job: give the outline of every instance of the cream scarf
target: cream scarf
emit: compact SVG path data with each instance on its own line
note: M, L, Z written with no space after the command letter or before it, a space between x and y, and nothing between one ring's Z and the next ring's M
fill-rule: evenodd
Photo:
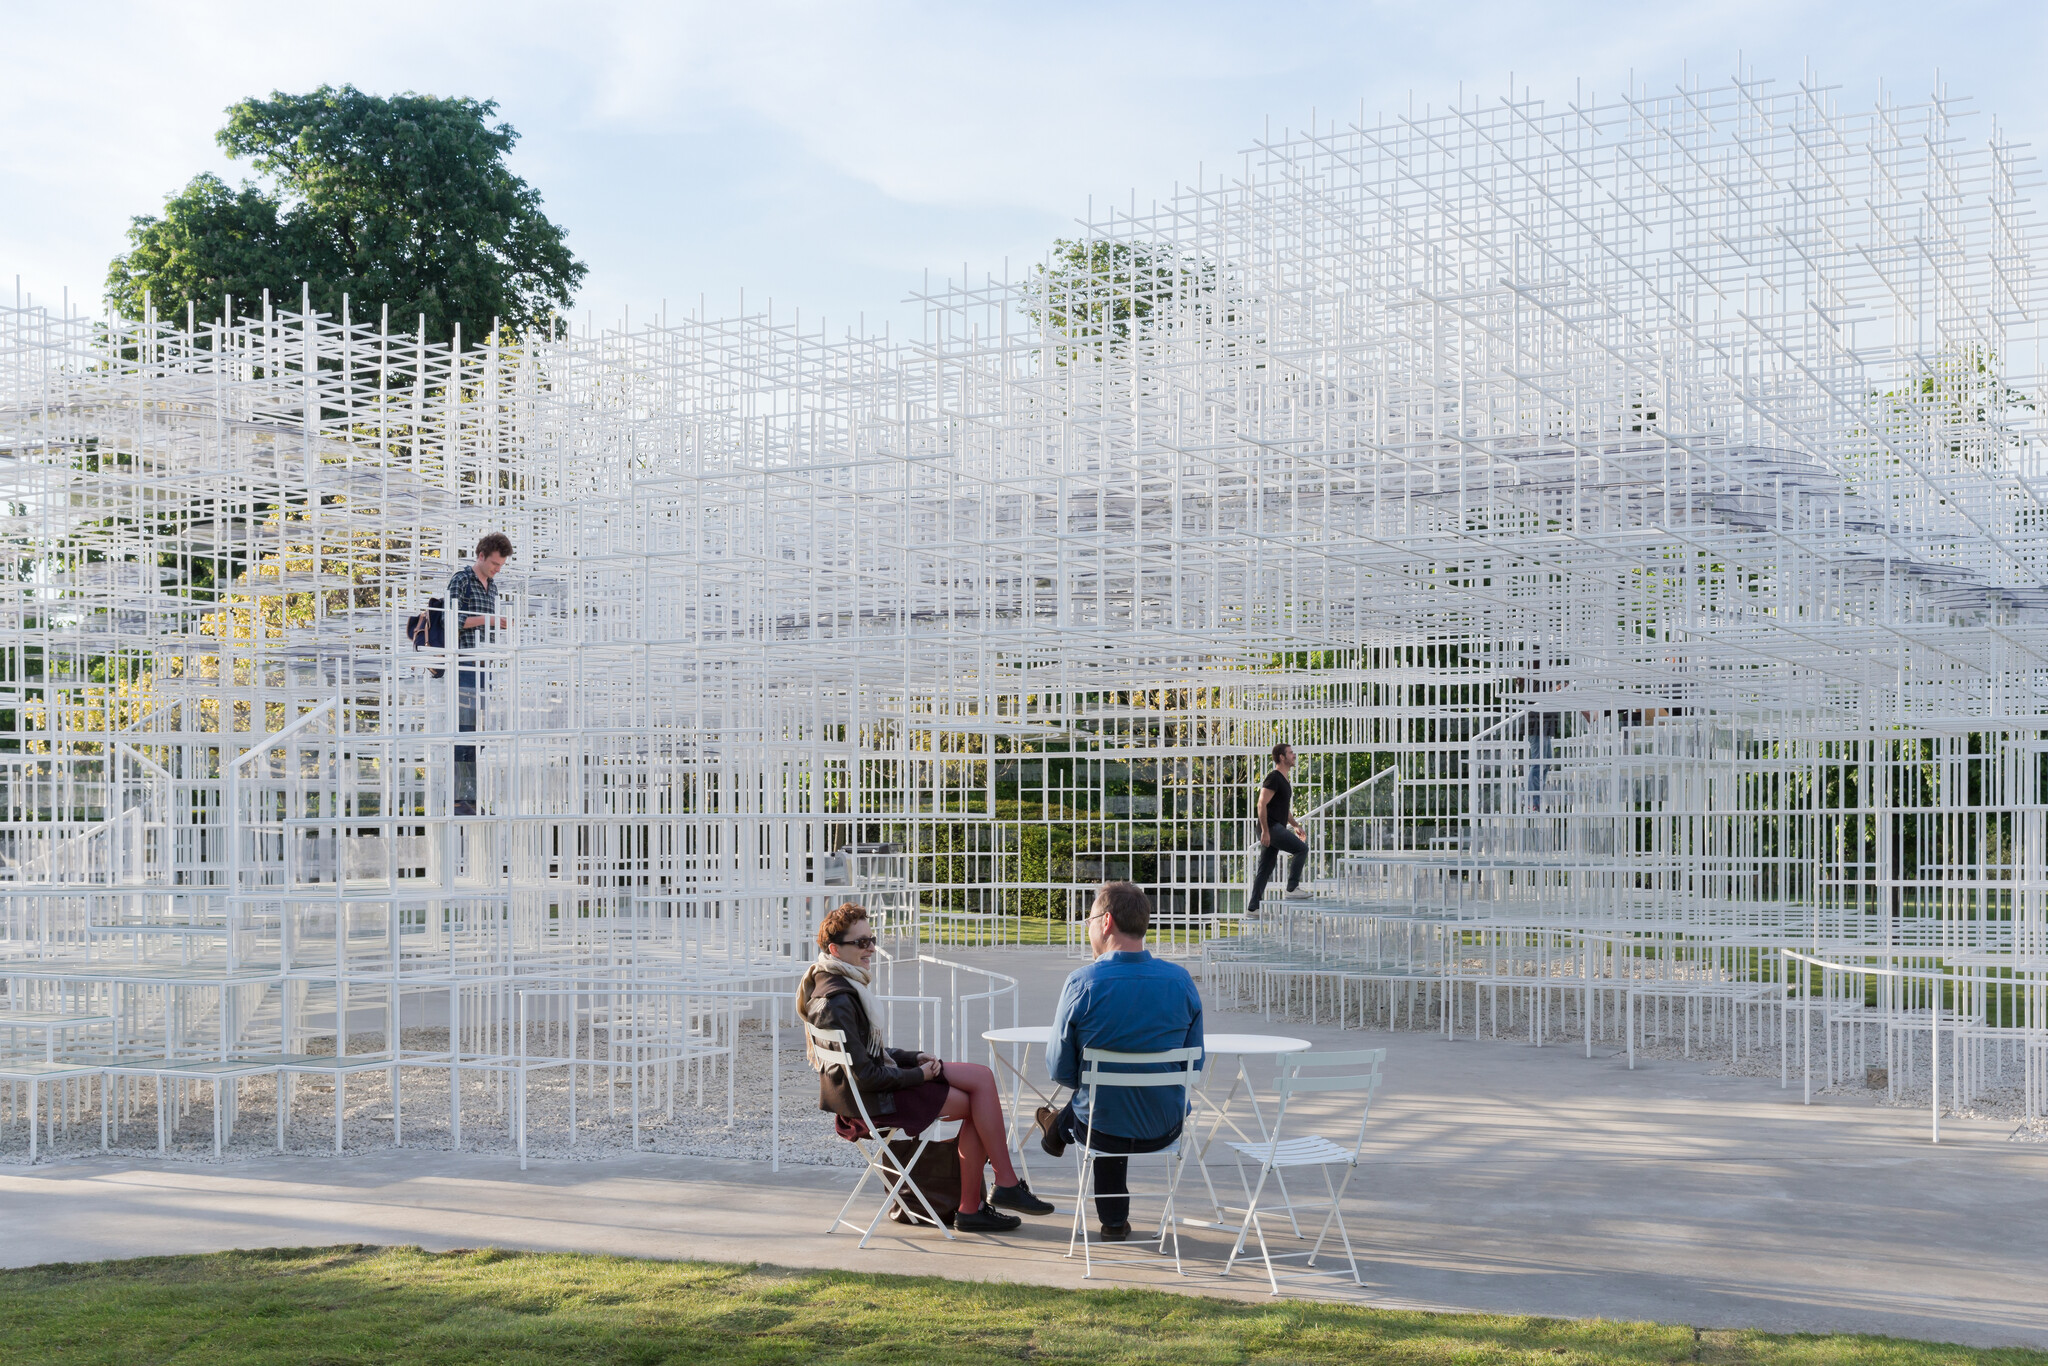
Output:
M825 974L842 978L851 986L867 1021L868 1050L875 1058L885 1057L881 1013L878 1003L869 990L870 974L866 970L821 950L818 957L805 972L797 991L798 1014L808 1021L808 1006L816 991L818 975ZM806 1056L814 1070L823 1071L808 1033L806 1039Z

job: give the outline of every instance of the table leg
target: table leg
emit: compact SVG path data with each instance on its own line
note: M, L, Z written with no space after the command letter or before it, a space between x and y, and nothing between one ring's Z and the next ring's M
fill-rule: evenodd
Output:
M1208 1132L1203 1138L1196 1155L1196 1161L1201 1168L1204 1182L1219 1222L1223 1216L1223 1209L1207 1170L1206 1157L1222 1126L1227 1123L1240 1138L1250 1141L1228 1115L1244 1076L1240 1059L1238 1074L1233 1079L1232 1087L1220 1105L1209 1098L1205 1088L1197 1093L1211 1114ZM1238 1168L1242 1185L1242 1166L1240 1161Z
M1025 1079L1021 1068L1002 1055L999 1044L989 1042L992 1069L1000 1079L1003 1071L1010 1073L1010 1096L1005 1115L1005 1142L1016 1155L1024 1180L1029 1180L1028 1160L1024 1152L1024 1144L1017 1130L1022 1087ZM1029 1045L1023 1046L1027 1066Z
M1250 1077L1245 1059L1241 1054L1238 1060L1239 1071L1260 1132L1260 1142L1270 1142L1272 1135L1264 1121L1262 1108L1257 1101L1256 1088ZM1280 1189L1295 1236L1302 1237L1299 1225L1296 1221L1291 1199L1285 1187L1284 1172L1276 1168L1272 1174ZM1242 1180L1242 1166L1240 1172Z

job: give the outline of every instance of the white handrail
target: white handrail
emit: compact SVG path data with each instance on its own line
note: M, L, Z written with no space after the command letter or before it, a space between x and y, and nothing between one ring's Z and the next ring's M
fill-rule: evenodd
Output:
M1510 712L1483 730L1467 738L1464 743L1470 744L1486 740L1493 732L1514 721L1534 713L1537 709L1533 707L1527 707L1521 710Z
M1356 793L1370 786L1391 774L1398 774L1398 765L1390 765L1375 774L1300 816L1298 819L1307 820L1315 817L1340 802L1347 800Z
M173 776L168 770L157 764L132 746L124 742L117 742L115 747L117 751L123 753L162 780L168 782L174 781Z
M1800 961L1828 970L1908 979L1917 977L1945 983L1951 980L1948 973L1924 969L1896 969L1837 963L1782 947L1778 950L1782 958ZM1930 1076L1931 1143L1939 1143L1940 1087L1941 1082L1939 1020L1942 1007L1941 992L1935 991L1930 1007L1931 1066ZM1803 1104L1811 1105L1811 995L1806 981L1801 980Z
M316 705L280 731L265 737L261 743L250 748L232 762L232 767L238 768L257 755L266 752L305 728L330 708L339 708L342 698L338 695Z

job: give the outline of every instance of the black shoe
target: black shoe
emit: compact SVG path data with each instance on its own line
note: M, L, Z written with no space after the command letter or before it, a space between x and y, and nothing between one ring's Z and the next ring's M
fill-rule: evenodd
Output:
M1131 1231L1131 1226L1127 1221L1113 1224L1105 1224L1100 1227L1099 1234L1100 1240L1106 1242L1124 1242L1129 1238Z
M1055 1205L1036 1196L1030 1190L1027 1182L1020 1178L1016 1184L1011 1186L996 1185L991 1199L993 1204L1033 1215L1046 1215L1055 1212Z
M1021 1226L1022 1220L1018 1216L1004 1213L989 1205L985 1204L971 1213L962 1212L956 1215L953 1226L956 1231L976 1233L1005 1233L1013 1231Z
M1036 1110L1034 1118L1037 1125L1041 1130L1040 1147L1047 1155L1056 1158L1062 1157L1068 1146L1067 1141L1055 1135L1054 1127L1059 1113L1047 1106L1041 1106Z

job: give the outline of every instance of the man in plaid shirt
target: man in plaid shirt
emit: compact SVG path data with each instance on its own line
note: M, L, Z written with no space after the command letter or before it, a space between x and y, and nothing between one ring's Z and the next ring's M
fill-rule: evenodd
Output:
M458 614L458 646L465 651L474 647L492 629L505 629L509 623L496 613L497 590L494 580L513 551L508 536L495 532L485 536L477 543L474 563L456 572L449 581L445 600ZM488 686L488 673L480 665L464 660L458 668L458 731L476 732L481 696ZM454 751L455 772L454 814L461 817L477 815L476 745L456 745Z

